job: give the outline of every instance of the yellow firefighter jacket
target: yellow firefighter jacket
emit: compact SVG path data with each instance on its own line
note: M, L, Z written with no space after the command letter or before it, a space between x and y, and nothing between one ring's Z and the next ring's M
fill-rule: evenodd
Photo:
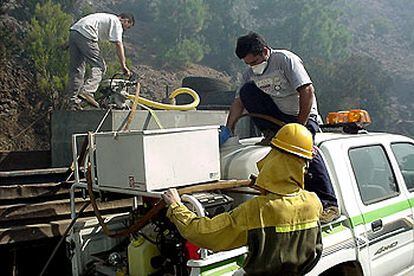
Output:
M309 271L319 259L322 248L320 227L318 221L322 206L316 194L304 190L304 178L305 160L287 153L272 149L270 153L258 163L259 173L256 185L268 191L265 195L255 197L245 202L229 212L223 213L212 218L198 217L181 203L172 204L167 211L167 216L177 227L182 236L198 246L216 251L227 250L247 245L249 252L244 265L244 269L249 275L302 275Z

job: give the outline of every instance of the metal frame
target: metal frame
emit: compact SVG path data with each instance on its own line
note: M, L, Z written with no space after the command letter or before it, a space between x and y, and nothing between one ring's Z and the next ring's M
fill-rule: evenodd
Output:
M88 186L86 180L80 179L80 170L83 166L85 169L88 161L91 163L91 169L92 189L97 192L102 191L132 195L136 196L132 208L136 208L139 203L142 196L157 198L161 198L163 191L149 191L127 190L121 191L117 189L99 186L96 179L95 168L95 162L94 151L95 151L94 136L96 133L90 132L87 134L76 134L72 135L72 148L74 172L75 181L70 188L70 203L71 217L73 220L76 216L75 193L77 189L82 189L86 190ZM201 249L201 260L189 260L187 264L194 272L207 265L222 260L226 260L237 256L244 255L248 250L244 247L224 252L209 254L208 249ZM84 138L88 137L88 151L85 160L85 164L80 165L78 161L78 150L77 143L80 138ZM80 256L80 249L74 249L72 260L72 272L75 271L79 274ZM185 195L183 198L184 201L190 202L196 206L198 215L202 215L204 211L202 207L196 199L190 195ZM67 239L70 241L74 241L79 243L79 236L74 233L76 232L72 229Z
M86 190L88 186L86 180L80 178L80 170L83 165L84 169L89 159L91 164L92 172L91 170L92 188L96 192L103 191L116 193L120 193L120 189L114 189L106 187L100 187L97 183L95 176L94 143L94 133L91 132L87 134L76 134L72 135L72 150L74 173L74 178L75 180L70 189L70 203L71 219L75 218L77 214L75 200L75 193L77 189L81 189ZM89 149L85 158L85 164L79 164L78 155L78 148L77 143L80 138L84 138L88 137L88 145ZM141 196L161 198L162 192L151 192L137 191L125 190L124 194L135 195L134 206L131 208L136 208ZM80 262L81 264L80 256L81 256L79 248L74 248L72 257L71 258L72 272L80 273ZM67 241L73 241L80 244L80 240L73 227L68 237L67 236Z
M94 133L90 133L86 134L74 134L72 137L72 151L73 155L74 175L75 181L72 185L70 189L70 196L71 216L72 220L76 215L75 200L75 193L76 189L87 189L87 181L80 179L80 175L79 171L81 167L78 162L78 152L77 143L78 139L84 137L88 136L88 145L89 149L86 160L90 160L92 169L91 172L92 186L93 190L98 192L103 191L116 193L127 194L137 196L144 196L149 197L160 198L163 193L162 191L149 191L127 190L120 192L120 190L112 188L99 186L96 180L95 169L94 148Z

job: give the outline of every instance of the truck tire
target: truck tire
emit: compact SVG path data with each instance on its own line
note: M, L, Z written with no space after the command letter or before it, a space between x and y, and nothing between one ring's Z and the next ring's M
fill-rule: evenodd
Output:
M182 80L182 87L188 87L196 91L200 97L200 106L213 105L222 105L227 103L231 97L235 97L230 95L231 84L229 82L218 79L211 78L207 77L187 77ZM186 104L192 101L190 95L179 95L176 99L176 104ZM222 100L219 99L223 96L226 98ZM233 93L234 96L234 90Z
M200 103L197 109L202 110L228 110L232 103L234 99L235 91L231 90L229 91L218 91L207 93L200 95ZM176 104L187 104L191 102L192 98L188 95L178 95L176 98Z
M222 80L213 78L205 77L199 77L191 76L189 77L185 77L182 81L182 86L184 87L188 87L196 91L200 95L206 93L214 92L219 91L227 91L231 89L231 85L229 82Z
M227 90L229 91L217 91L204 94L204 95L205 96L200 99L200 105L206 106L207 105L217 105L230 106L232 103L234 99L235 91L231 90Z
M356 262L346 262L348 263L343 263L335 266L320 274L320 276L328 276L332 275L345 276L363 276L363 272L360 264Z

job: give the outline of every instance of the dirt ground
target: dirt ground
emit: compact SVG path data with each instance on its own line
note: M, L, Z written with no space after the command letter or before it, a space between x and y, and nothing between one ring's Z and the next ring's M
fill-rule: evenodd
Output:
M42 98L36 93L36 89L34 73L26 69L30 67L24 62L9 61L1 64L0 71L1 90L0 93L0 151L44 150L48 148L48 139L49 133L47 123L49 121L48 112L44 107Z

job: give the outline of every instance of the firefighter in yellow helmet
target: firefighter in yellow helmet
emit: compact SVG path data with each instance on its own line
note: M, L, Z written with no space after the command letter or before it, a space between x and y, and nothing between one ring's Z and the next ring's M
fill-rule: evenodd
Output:
M257 163L259 170L256 184L262 195L250 199L229 212L223 213L212 218L198 217L181 203L180 197L175 189L171 189L162 196L169 207L166 215L177 227L182 236L198 246L215 251L228 250L247 245L249 250L243 269L247 275L303 275L312 269L319 259L322 251L321 234L319 223L319 216L322 210L322 206L316 194L304 190L304 175L307 164L312 158L312 134L301 124L291 123L281 128L272 141L272 149L268 155Z

